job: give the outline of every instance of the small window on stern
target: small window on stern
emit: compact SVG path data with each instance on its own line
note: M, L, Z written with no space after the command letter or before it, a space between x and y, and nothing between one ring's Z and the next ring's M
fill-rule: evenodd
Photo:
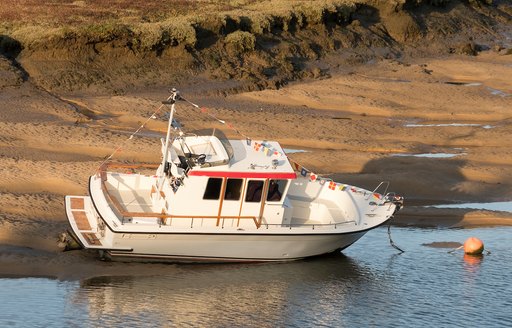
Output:
M238 179L228 178L227 181L224 197L225 200L234 200L236 201L240 199L242 186L243 182L243 179Z
M222 185L222 178L209 178L209 179L207 183L203 199L208 200L215 200L219 199Z

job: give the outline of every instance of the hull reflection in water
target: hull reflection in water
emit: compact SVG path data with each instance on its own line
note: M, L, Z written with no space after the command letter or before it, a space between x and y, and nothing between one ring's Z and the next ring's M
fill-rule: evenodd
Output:
M343 306L356 290L373 283L366 271L349 258L342 255L333 255L311 260L276 264L244 265L209 265L169 266L169 275L140 277L99 277L82 281L81 286L74 298L78 301L89 304L89 316L91 321L109 325L112 318L123 318L123 322L133 322L135 326L141 324L155 326L245 326L258 323L258 326L281 326L290 324L290 318L310 318L320 314L329 322L329 313L339 313ZM302 313L289 313L295 304L308 303L307 307L301 307Z

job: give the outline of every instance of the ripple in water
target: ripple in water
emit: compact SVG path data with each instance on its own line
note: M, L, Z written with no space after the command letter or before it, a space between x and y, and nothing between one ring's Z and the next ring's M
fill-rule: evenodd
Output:
M466 230L393 228L393 241L407 252L399 255L389 244L386 228L379 228L370 232L342 254L297 262L272 264L200 265L169 265L166 275L152 275L148 265L148 276L99 277L76 282L62 282L45 279L0 279L1 300L0 326L37 327L55 326L118 327L180 327L185 326L232 327L316 327L377 326L381 327L452 326L479 327L486 326L511 326L512 288L509 283L512 278L512 228L495 228ZM462 242L470 236L478 236L492 253L480 259L465 258L461 251L449 254L447 248L422 246L426 244Z

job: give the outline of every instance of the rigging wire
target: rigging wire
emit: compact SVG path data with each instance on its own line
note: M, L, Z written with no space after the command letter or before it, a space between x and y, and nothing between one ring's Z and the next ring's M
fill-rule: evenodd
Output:
M206 107L202 107L195 103L185 98L181 94L177 94L179 98L176 100L181 100L187 103L196 109L199 109L201 113L205 114L215 121L226 126L234 131L241 136L245 138L248 145L250 145L253 139L243 133L231 124L224 120L220 119L210 112ZM99 166L95 171L96 172L106 163L112 159L115 154L122 150L122 149L127 142L133 138L136 134L142 130L149 120L155 117L155 116L172 98L176 94L176 89L170 90L173 92L157 109L142 125L123 142L107 157L103 160ZM290 163L292 163L292 167L301 174L304 169L306 173L310 173L315 176L315 180L326 180L332 181L332 179L325 179L324 176L329 176L330 174L323 175L319 175L310 170L299 163L295 161L288 157L285 153L280 153L287 158ZM181 135L183 132L181 126L174 129L177 129ZM258 148L263 145L259 144Z
M129 140L133 139L133 137L139 133L151 119L155 119L157 117L156 116L165 105L166 104L161 104L144 122L140 127L136 130L126 139L120 144L116 147L114 151L102 161L95 171L96 172L102 168L109 160L111 160L116 153L122 150L122 149L126 144ZM172 98L172 95L165 100L168 101Z

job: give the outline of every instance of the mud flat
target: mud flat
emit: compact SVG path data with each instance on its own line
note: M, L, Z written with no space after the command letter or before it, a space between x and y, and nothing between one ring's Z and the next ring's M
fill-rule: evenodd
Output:
M190 79L156 79L150 88L135 85L139 75L126 73L122 92L102 87L108 80L83 89L83 81L64 80L72 89L55 86L55 74L61 74L72 60L45 75L41 68L51 64L46 56L38 67L34 52L2 55L0 59L0 260L0 275L32 275L65 278L114 274L119 264L98 262L95 254L83 251L59 252L56 241L59 233L67 229L63 200L65 194L86 195L88 177L93 174L103 160L122 144L122 151L115 154L114 160L130 162L159 162L159 136L166 130L166 116L160 113L146 125L142 133L127 142L128 137L159 107L170 86L176 86L191 100L250 137L278 140L286 149L307 150L289 153L289 157L316 173L346 183L373 189L382 181L391 181L390 189L406 197L406 206L391 222L396 225L427 227L464 227L496 225L512 225L512 214L506 211L430 208L424 206L440 204L511 201L512 196L512 147L509 140L512 133L512 55L508 54L506 44L510 40L503 36L475 56L454 52L440 55L410 56L404 46L402 56L368 56L348 66L346 59L339 60L346 52L325 54L307 64L310 69L282 75L286 85L260 90L264 85L252 82L241 88L238 80L213 78L205 72L191 72ZM232 138L237 133L184 103L179 108L177 117L187 132L212 127L224 129ZM352 18L352 24L365 23L370 15L359 7ZM133 275L144 271L144 266L131 265L122 268ZM460 156L413 156L417 154L455 154ZM369 47L363 52L367 55L378 48ZM393 43L387 49L391 51L398 45ZM166 266L153 266L164 271Z
M290 149L307 149L307 152L295 152L288 155L314 172L346 183L373 189L381 181L390 181L392 190L406 197L406 208L392 221L398 225L436 227L466 227L486 225L512 225L512 213L465 209L427 208L423 205L451 203L506 201L512 199L512 148L508 139L512 132L510 113L512 98L490 95L485 85L512 91L512 82L505 76L512 76L512 56L498 56L489 52L476 57L451 56L443 59L427 59L406 64L390 60L362 66L326 79L294 83L278 90L267 90L220 97L204 96L192 89L183 91L186 96L252 138L276 139ZM124 144L123 149L113 157L121 161L158 162L159 139L154 137L166 129L165 115L150 121L143 134L125 143L130 133L136 130L166 96L166 91L149 90L118 96L75 95L64 100L39 89L27 81L17 86L4 87L1 94L3 106L0 134L1 209L0 254L0 274L32 274L36 272L65 277L94 263L88 270L107 274L114 264L96 263L94 254L77 251L59 253L56 244L57 234L67 229L62 197L67 194L86 194L88 177L118 145ZM187 131L210 127L227 128L194 108L182 104L177 116ZM399 156L393 154L446 153L456 148L466 155L447 158ZM444 83L461 79L461 75L472 81L480 81L483 86L469 87ZM411 122L429 125L421 128L406 127ZM492 129L482 129L479 124L492 125ZM237 137L232 130L226 128L227 133ZM433 72L424 73L425 66ZM448 125L455 122L465 125Z

